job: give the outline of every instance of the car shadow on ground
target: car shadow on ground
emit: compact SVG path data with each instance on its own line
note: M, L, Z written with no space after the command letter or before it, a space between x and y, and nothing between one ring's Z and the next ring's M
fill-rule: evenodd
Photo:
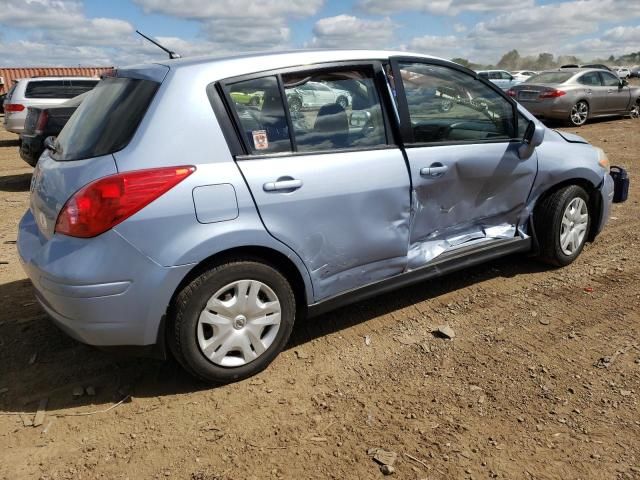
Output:
M117 356L79 343L69 337L55 326L35 301L31 284L27 279L0 285L0 298L8 299L4 309L0 313L0 393L4 387L9 390L0 394L0 414L9 412L34 414L41 399L49 399L48 409L60 412L92 410L108 407L130 395L143 398L179 394L213 388L191 377L172 359L164 361ZM508 278L544 271L550 268L532 259L521 256L501 259L465 270L463 274L453 273L434 281L430 280L351 305L315 318L303 319L297 323L286 350L299 347L317 338L343 330L416 303L437 298L442 295L498 277ZM96 390L96 397L84 395L78 398L72 396L73 388L92 387Z
M0 191L9 192L24 192L29 191L32 174L30 173L26 173L22 174L10 175L4 176L0 176Z

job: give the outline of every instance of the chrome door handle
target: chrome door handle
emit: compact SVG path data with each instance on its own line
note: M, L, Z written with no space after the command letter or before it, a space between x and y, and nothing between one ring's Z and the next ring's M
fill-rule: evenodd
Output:
M273 191L293 191L298 189L302 187L303 183L301 180L291 179L289 180L280 180L278 181L265 183L263 186L264 191L270 192Z
M430 166L422 168L420 171L420 175L422 176L437 177L441 176L447 172L448 166L439 163L435 163Z

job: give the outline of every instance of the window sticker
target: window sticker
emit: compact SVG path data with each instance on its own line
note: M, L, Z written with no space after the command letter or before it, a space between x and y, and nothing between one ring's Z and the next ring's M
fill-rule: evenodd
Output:
M269 148L268 138L266 130L253 130L252 133L255 150L264 150Z

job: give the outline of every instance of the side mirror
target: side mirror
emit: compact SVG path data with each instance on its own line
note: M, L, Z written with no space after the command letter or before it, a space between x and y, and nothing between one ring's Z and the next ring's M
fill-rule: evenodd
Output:
M519 148L518 152L521 159L528 159L533 153L536 147L542 144L545 132L545 128L541 125L535 123L534 121L530 120L528 124L522 140L522 144Z
M45 139L44 144L45 148L55 153L57 149L55 145L56 136L50 136Z

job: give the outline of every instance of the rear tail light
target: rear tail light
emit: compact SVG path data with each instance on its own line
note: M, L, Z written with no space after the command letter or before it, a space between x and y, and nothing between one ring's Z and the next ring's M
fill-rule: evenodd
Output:
M179 166L126 172L105 177L88 184L77 192L68 200L58 216L55 232L74 237L87 238L94 237L112 228L143 208L185 179L197 169L193 166Z
M517 92L515 90L511 89L509 89L506 93L507 95L511 97L515 97L517 96Z
M9 103L4 106L5 111L10 112L19 112L24 110L25 106L21 104L15 104Z
M563 96L567 93L563 91L555 89L550 89L552 90L546 90L540 93L539 98L543 99L546 98L555 98Z
M44 133L46 125L47 125L49 115L47 110L42 110L39 115L37 121L35 129L35 133L38 135L42 135Z

